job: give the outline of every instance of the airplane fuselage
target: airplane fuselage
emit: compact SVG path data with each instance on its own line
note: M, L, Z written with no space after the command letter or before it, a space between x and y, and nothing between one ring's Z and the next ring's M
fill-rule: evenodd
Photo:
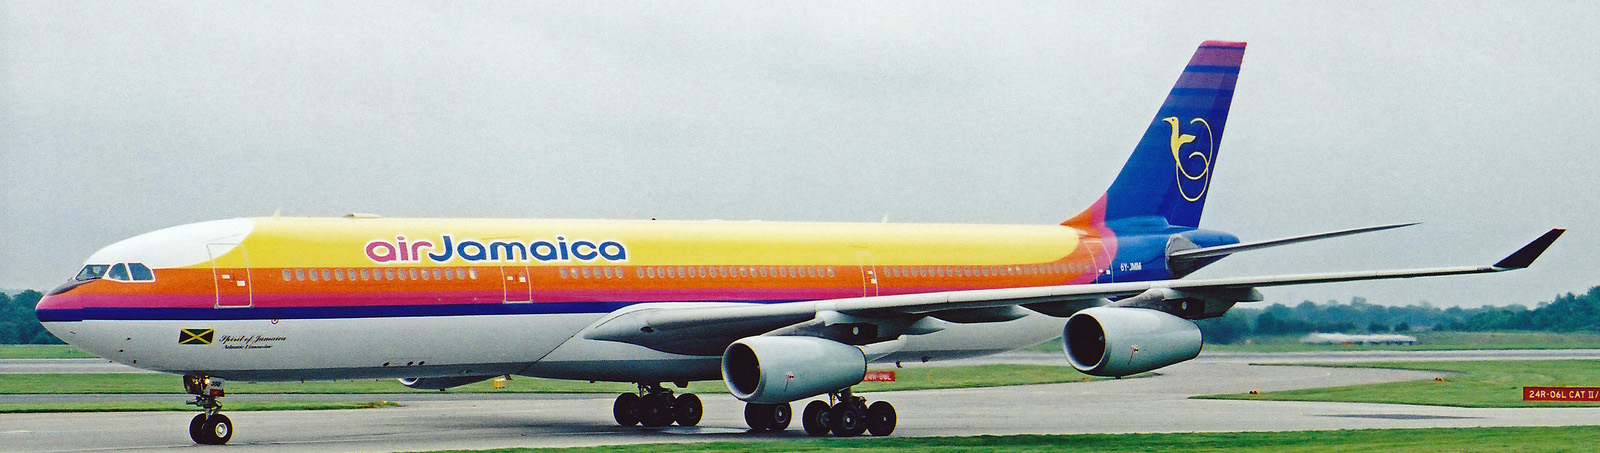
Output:
M624 343L581 338L579 332L610 317L636 309L671 305L754 304L982 289L1111 282L1121 278L1168 278L1161 260L1166 233L1129 243L1110 233L1057 225L1035 226L643 221L327 218L260 218L212 221L175 227L131 238L101 250L88 260L89 267L106 266L104 277L69 283L38 306L39 317L54 334L95 354L140 368L245 380L271 380L467 376L514 374L587 380L658 381L718 379L719 356L676 354ZM938 332L908 337L881 350L877 360L931 360L986 354L1028 346L1059 336L1065 319L1033 313L1000 324L973 325L931 318ZM1188 235L1223 243L1234 241L1230 235Z

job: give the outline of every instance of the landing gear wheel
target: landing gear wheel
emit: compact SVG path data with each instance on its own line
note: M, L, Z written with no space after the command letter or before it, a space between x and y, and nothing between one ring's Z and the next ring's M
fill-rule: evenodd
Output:
M233 429L231 420L220 412L222 406L217 400L225 395L224 387L225 379L197 375L184 375L183 380L185 391L196 398L186 403L201 408L204 412L192 418L189 427L189 434L195 443L208 445L223 445L231 439Z
M837 437L851 437L858 436L865 432L867 428L865 411L859 405L849 401L845 401L834 405L830 412L831 418L830 428Z
M232 431L231 419L221 414L214 414L208 417L200 413L196 418L191 420L191 437L196 443L210 445L224 445L231 439ZM197 427L195 422L200 422Z
M696 395L690 394L682 394L675 398L674 410L675 420L678 425L688 427L697 425L703 416L703 406L700 400Z
M875 436L889 436L894 430L897 423L897 417L895 409L890 403L883 401L879 401L870 405L867 410L867 429Z
M825 436L831 431L830 424L829 405L825 402L821 401L813 401L805 407L802 416L802 426L807 434L813 436Z
M192 418L189 427L189 433L193 441L200 444L205 444L204 439L208 439L203 434L203 426L206 420L206 414L202 413Z
M621 426L632 426L638 424L640 419L639 410L639 402L640 398L637 394L631 393L623 393L618 396L613 406L613 412L616 422Z
M675 417L673 409L673 396L669 393L651 393L641 397L638 407L640 415L639 422L645 427L659 427L671 425Z
M792 409L788 403L774 404L762 404L748 403L745 412L746 423L755 431L771 431L776 432L786 430L792 420Z

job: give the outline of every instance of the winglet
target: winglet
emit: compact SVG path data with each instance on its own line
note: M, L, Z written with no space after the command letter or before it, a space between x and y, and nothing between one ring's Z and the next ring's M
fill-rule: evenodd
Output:
M1503 269L1521 269L1529 267L1556 239L1564 233L1565 229L1557 228L1549 231L1540 237L1493 265L1493 267Z

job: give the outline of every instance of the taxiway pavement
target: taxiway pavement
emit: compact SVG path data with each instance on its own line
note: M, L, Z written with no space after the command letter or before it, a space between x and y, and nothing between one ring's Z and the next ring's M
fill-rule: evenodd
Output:
M1437 378L1440 373L1400 370L1251 365L1255 363L1307 363L1348 361L1600 358L1600 350L1561 351L1471 351L1267 354L1208 354L1144 378L993 388L865 393L869 399L893 402L901 418L895 436L948 436L1033 433L1042 434L1225 431L1317 430L1321 429L1600 425L1600 408L1541 408L1483 409L1381 404L1207 400L1189 399L1195 395L1280 390ZM341 396L337 399L387 399L404 404L401 408L339 411L229 412L237 428L233 440L225 447L195 446L185 431L191 413L0 414L0 451L39 451L209 449L237 451L387 451L747 440L776 440L805 437L798 424L778 434L747 434L742 417L743 404L726 394L702 394L706 416L698 428L618 428L610 418L612 395L462 394L410 393L402 394ZM1056 355L1020 353L978 359L982 362L1032 363L1053 360L1058 365L1065 361ZM33 397L29 400L147 398L184 398L180 395L146 396L61 395ZM224 401L287 398L331 399L327 396L238 395ZM918 372L909 363L902 373ZM2 397L0 401L20 401L20 397Z

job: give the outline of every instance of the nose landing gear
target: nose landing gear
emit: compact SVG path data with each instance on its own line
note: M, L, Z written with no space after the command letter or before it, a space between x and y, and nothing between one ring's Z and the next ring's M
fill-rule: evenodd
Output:
M219 412L222 407L218 399L225 395L223 379L206 376L186 375L184 379L185 390L190 394L195 395L195 399L186 403L202 408L203 413L197 415L190 421L189 432L192 440L198 444L215 445L224 445L231 439L233 428L231 420Z

